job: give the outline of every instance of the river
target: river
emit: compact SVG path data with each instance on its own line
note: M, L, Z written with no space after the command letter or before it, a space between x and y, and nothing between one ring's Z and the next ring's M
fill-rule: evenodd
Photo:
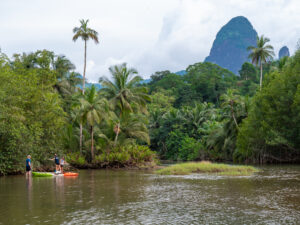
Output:
M155 175L150 172L140 171L85 170L80 171L79 177L73 178L56 177L52 178L33 178L27 179L23 176L14 176L0 177L0 224L96 224L300 224L300 166L266 166L261 168L261 172L251 177L223 177L199 174L184 176L163 176Z

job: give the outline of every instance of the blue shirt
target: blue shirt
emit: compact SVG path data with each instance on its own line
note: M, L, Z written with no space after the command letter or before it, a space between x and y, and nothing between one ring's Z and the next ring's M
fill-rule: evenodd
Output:
M55 158L55 163L58 164L59 164L59 157L57 155Z
M31 162L31 159L27 158L26 161L26 166L30 166ZM30 163L30 164L29 165L29 163Z

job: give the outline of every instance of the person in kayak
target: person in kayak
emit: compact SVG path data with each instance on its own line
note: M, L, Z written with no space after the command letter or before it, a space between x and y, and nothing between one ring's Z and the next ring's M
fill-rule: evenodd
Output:
M60 170L60 161L58 156L56 155L58 154L53 155L55 156L54 159L54 160L56 167L55 172L61 171Z
M28 155L26 161L26 177L30 175L32 167L31 169L32 166L31 163L31 157L32 156Z
M63 173L63 169L64 165L65 162L64 157L61 157L60 162L60 169L61 173Z

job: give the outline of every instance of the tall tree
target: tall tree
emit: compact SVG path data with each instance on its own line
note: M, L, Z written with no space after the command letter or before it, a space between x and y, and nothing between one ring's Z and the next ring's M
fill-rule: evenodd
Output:
M261 37L257 37L257 46L249 46L248 49L252 52L249 54L249 58L251 58L252 62L253 63L260 66L260 91L262 87L262 79L263 73L262 75L263 70L262 65L268 61L269 60L273 59L274 54L275 55L273 50L273 46L267 44L270 40L269 38L265 37L262 35Z
M75 41L79 38L81 38L84 42L84 61L83 80L83 93L84 95L85 87L85 83L86 67L86 63L87 45L87 41L91 39L97 44L99 43L98 36L98 32L88 27L87 23L88 25L89 20L83 20L85 19L80 20L80 27L77 27L73 28L74 37L73 35L73 41Z
M85 20L84 19L80 20L80 27L77 27L73 28L73 34L74 32L73 41L75 41L79 38L81 38L84 42L84 61L83 80L83 84L82 91L84 95L85 89L85 83L86 67L86 63L87 45L87 41L90 39L95 40L93 41L97 44L99 43L98 36L98 32L88 27L88 25L87 25L89 20ZM80 124L80 152L82 149L82 124Z

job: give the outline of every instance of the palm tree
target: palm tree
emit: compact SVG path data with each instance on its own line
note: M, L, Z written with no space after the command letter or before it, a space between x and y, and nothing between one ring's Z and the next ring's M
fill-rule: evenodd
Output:
M265 37L262 35L261 37L257 37L257 46L249 46L247 49L251 51L249 58L251 58L253 64L260 65L260 91L262 87L262 67L263 63L265 63L269 60L273 59L274 54L275 55L273 51L273 46L269 45L265 45L271 40L269 38Z
M78 135L76 135L75 130L73 124L69 123L64 129L63 135L62 136L65 150L66 149L68 149L69 152L71 152L78 147Z
M75 65L71 63L72 62L63 55L59 55L61 56L56 56L53 58L52 67L53 69L56 73L56 79L57 77L56 83L53 87L61 94L63 98L69 97L74 93L76 89L76 85L78 85L81 80L77 73L73 72L71 72L75 69Z
M83 83L82 92L84 95L85 89L85 84L86 66L86 61L87 45L87 41L90 39L95 40L93 41L97 44L99 43L98 36L98 32L92 29L87 26L89 20L85 20L84 19L80 20L80 27L77 27L73 28L73 34L74 32L73 41L75 41L79 38L81 38L84 42L85 46L84 55L84 62L83 79ZM80 124L80 150L81 152L82 144L82 124Z
M145 87L139 86L140 82L142 79L141 77L136 75L137 71L132 68L127 68L126 63L110 67L109 70L112 76L112 81L105 77L100 78L99 81L103 87L101 91L104 93L107 98L114 106L118 116L120 119L116 124L114 130L116 134L115 139L116 144L121 129L121 125L120 120L122 120L123 115L127 115L133 112L141 112L145 114L147 113L146 103L151 100L149 96Z
M82 91L84 95L85 87L85 83L86 65L86 59L87 45L87 41L90 39L95 40L93 41L97 44L99 43L98 36L98 32L92 29L87 26L89 20L82 20L84 19L80 20L80 27L77 27L73 28L73 34L74 32L73 41L75 41L79 38L81 38L84 42L85 46L84 51L84 61L83 80L83 87Z
M198 138L200 131L201 133L201 129L205 123L206 122L215 118L216 114L215 109L213 104L204 102L205 103L196 103L194 107L193 108L187 107L183 107L180 111L183 120L185 124L188 124L189 128L188 128L192 134L194 138Z
M87 90L86 94L81 98L80 99L81 109L81 113L83 120L83 122L88 122L86 123L90 126L91 142L91 151L92 161L94 158L94 127L95 125L100 123L102 119L107 118L108 118L109 114L109 108L107 100L105 98L101 98L97 93L96 89L94 85L93 84L91 88Z
M106 129L102 130L102 133L98 136L106 141L108 147L114 147L118 145L124 145L136 142L134 141L137 140L150 144L150 140L149 133L147 126L148 120L147 116L142 114L135 114L131 113L121 118L116 117L114 114L108 122ZM117 133L116 131L115 123L119 124L119 130Z
M224 110L229 109L231 116L232 117L237 128L239 128L237 120L235 113L236 109L235 110L236 105L240 102L240 100L239 96L235 95L235 90L231 89L227 89L227 92L221 96L221 100L223 101L222 106L222 107L226 109Z
M126 63L123 64L110 67L109 70L112 76L112 81L111 81L105 77L100 78L99 81L103 87L103 91L108 99L115 105L121 116L123 113L140 111L147 114L146 106L146 102L151 100L149 96L145 87L139 86L141 80L143 79L137 75L137 71L132 68L127 68Z
M53 64L52 66L54 70L57 74L57 79L62 79L62 78L67 76L67 74L71 71L75 69L75 65L68 59L63 55L60 55L55 57L52 63Z
M121 140L125 140L129 141L129 140L133 141L135 139L145 142L150 145L150 141L149 132L147 126L148 120L146 116L142 114L129 114L128 116L124 117L121 118L120 123L120 127L122 127L122 131L120 128L119 134L121 131ZM114 144L115 146L116 144L116 139Z

